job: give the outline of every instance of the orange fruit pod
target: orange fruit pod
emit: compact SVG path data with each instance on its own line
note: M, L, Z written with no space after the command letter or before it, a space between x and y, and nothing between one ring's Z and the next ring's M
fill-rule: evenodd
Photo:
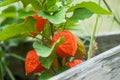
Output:
M34 73L37 73L42 71L46 69L41 65L41 63L39 62L39 58L40 58L37 54L35 50L30 50L27 54L25 61L25 67L26 75Z
M67 63L67 65L66 63L67 67L71 68L83 62L82 60L76 59L77 60L72 60L72 61Z
M43 19L42 17L37 14L33 15L33 18L37 20L36 25L36 30L39 32L41 32L44 28L47 22L47 19Z
M32 16L36 21L36 30L37 32L33 32L29 33L33 36L36 36L38 31L39 32L41 32L43 30L46 25L46 24L48 20L47 19L43 19L41 15L40 17L38 14L36 14ZM35 10L33 11L37 13L38 11L39 10ZM25 19L26 21L28 18L28 16L26 16Z
M67 55L68 57L73 56L75 55L77 48L77 41L75 37L70 31L64 30L63 31L59 31L58 33L53 36L51 44L53 45L60 37L64 37L64 43L58 46L56 52L59 54L57 55L64 56L66 57Z

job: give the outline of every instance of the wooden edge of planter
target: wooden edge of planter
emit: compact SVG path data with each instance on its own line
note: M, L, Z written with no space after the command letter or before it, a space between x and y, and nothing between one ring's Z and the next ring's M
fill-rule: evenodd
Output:
M99 55L92 58L91 59L84 62L83 63L76 66L57 75L49 79L50 80L120 80L120 45L118 46L113 48L100 54Z

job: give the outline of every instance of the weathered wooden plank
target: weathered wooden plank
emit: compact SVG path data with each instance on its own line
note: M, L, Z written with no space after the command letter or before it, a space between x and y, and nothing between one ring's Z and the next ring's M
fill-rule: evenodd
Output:
M89 60L88 60L81 64L62 73L49 79L50 80L120 80L120 45L107 51L100 54L101 55L96 56Z

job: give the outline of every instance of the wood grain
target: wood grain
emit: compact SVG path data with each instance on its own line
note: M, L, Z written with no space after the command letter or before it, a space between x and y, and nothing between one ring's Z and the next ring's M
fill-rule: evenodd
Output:
M64 72L49 79L50 80L120 80L120 45L118 46L113 48L107 51L100 54L101 55L96 56L91 59L86 61L79 65Z

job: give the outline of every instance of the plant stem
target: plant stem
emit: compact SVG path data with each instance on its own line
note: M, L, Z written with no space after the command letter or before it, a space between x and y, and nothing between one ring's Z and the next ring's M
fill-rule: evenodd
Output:
M6 64L4 62L4 66L8 74L11 79L11 80L15 80L15 79L12 73Z
M95 35L97 27L99 16L100 15L97 15L96 20L92 33L90 43L88 52L87 59L90 59L92 56L93 47L93 43L95 39ZM100 1L102 0L98 0L99 5L100 5Z
M3 73L2 69L3 70L2 62L0 62L0 80L5 80L3 78L3 74L1 73Z
M92 32L90 43L88 53L87 59L90 59L92 56L93 44L93 43L95 39L95 35L97 27L99 15L97 15L95 24L93 30L93 34Z
M110 12L112 12L111 8L109 6L105 0L103 0L104 3ZM114 18L116 22L120 25L120 21L117 19L115 15L114 14Z
M50 26L52 37L54 36L54 30L52 22L51 24L50 22Z
M51 69L55 76L57 73L53 67L51 65Z
M2 69L3 71L2 62L2 52L0 50L0 80L5 80L3 79L3 75L2 72L3 72Z
M11 56L19 60L24 61L26 60L22 57L13 53L12 54L8 54Z

